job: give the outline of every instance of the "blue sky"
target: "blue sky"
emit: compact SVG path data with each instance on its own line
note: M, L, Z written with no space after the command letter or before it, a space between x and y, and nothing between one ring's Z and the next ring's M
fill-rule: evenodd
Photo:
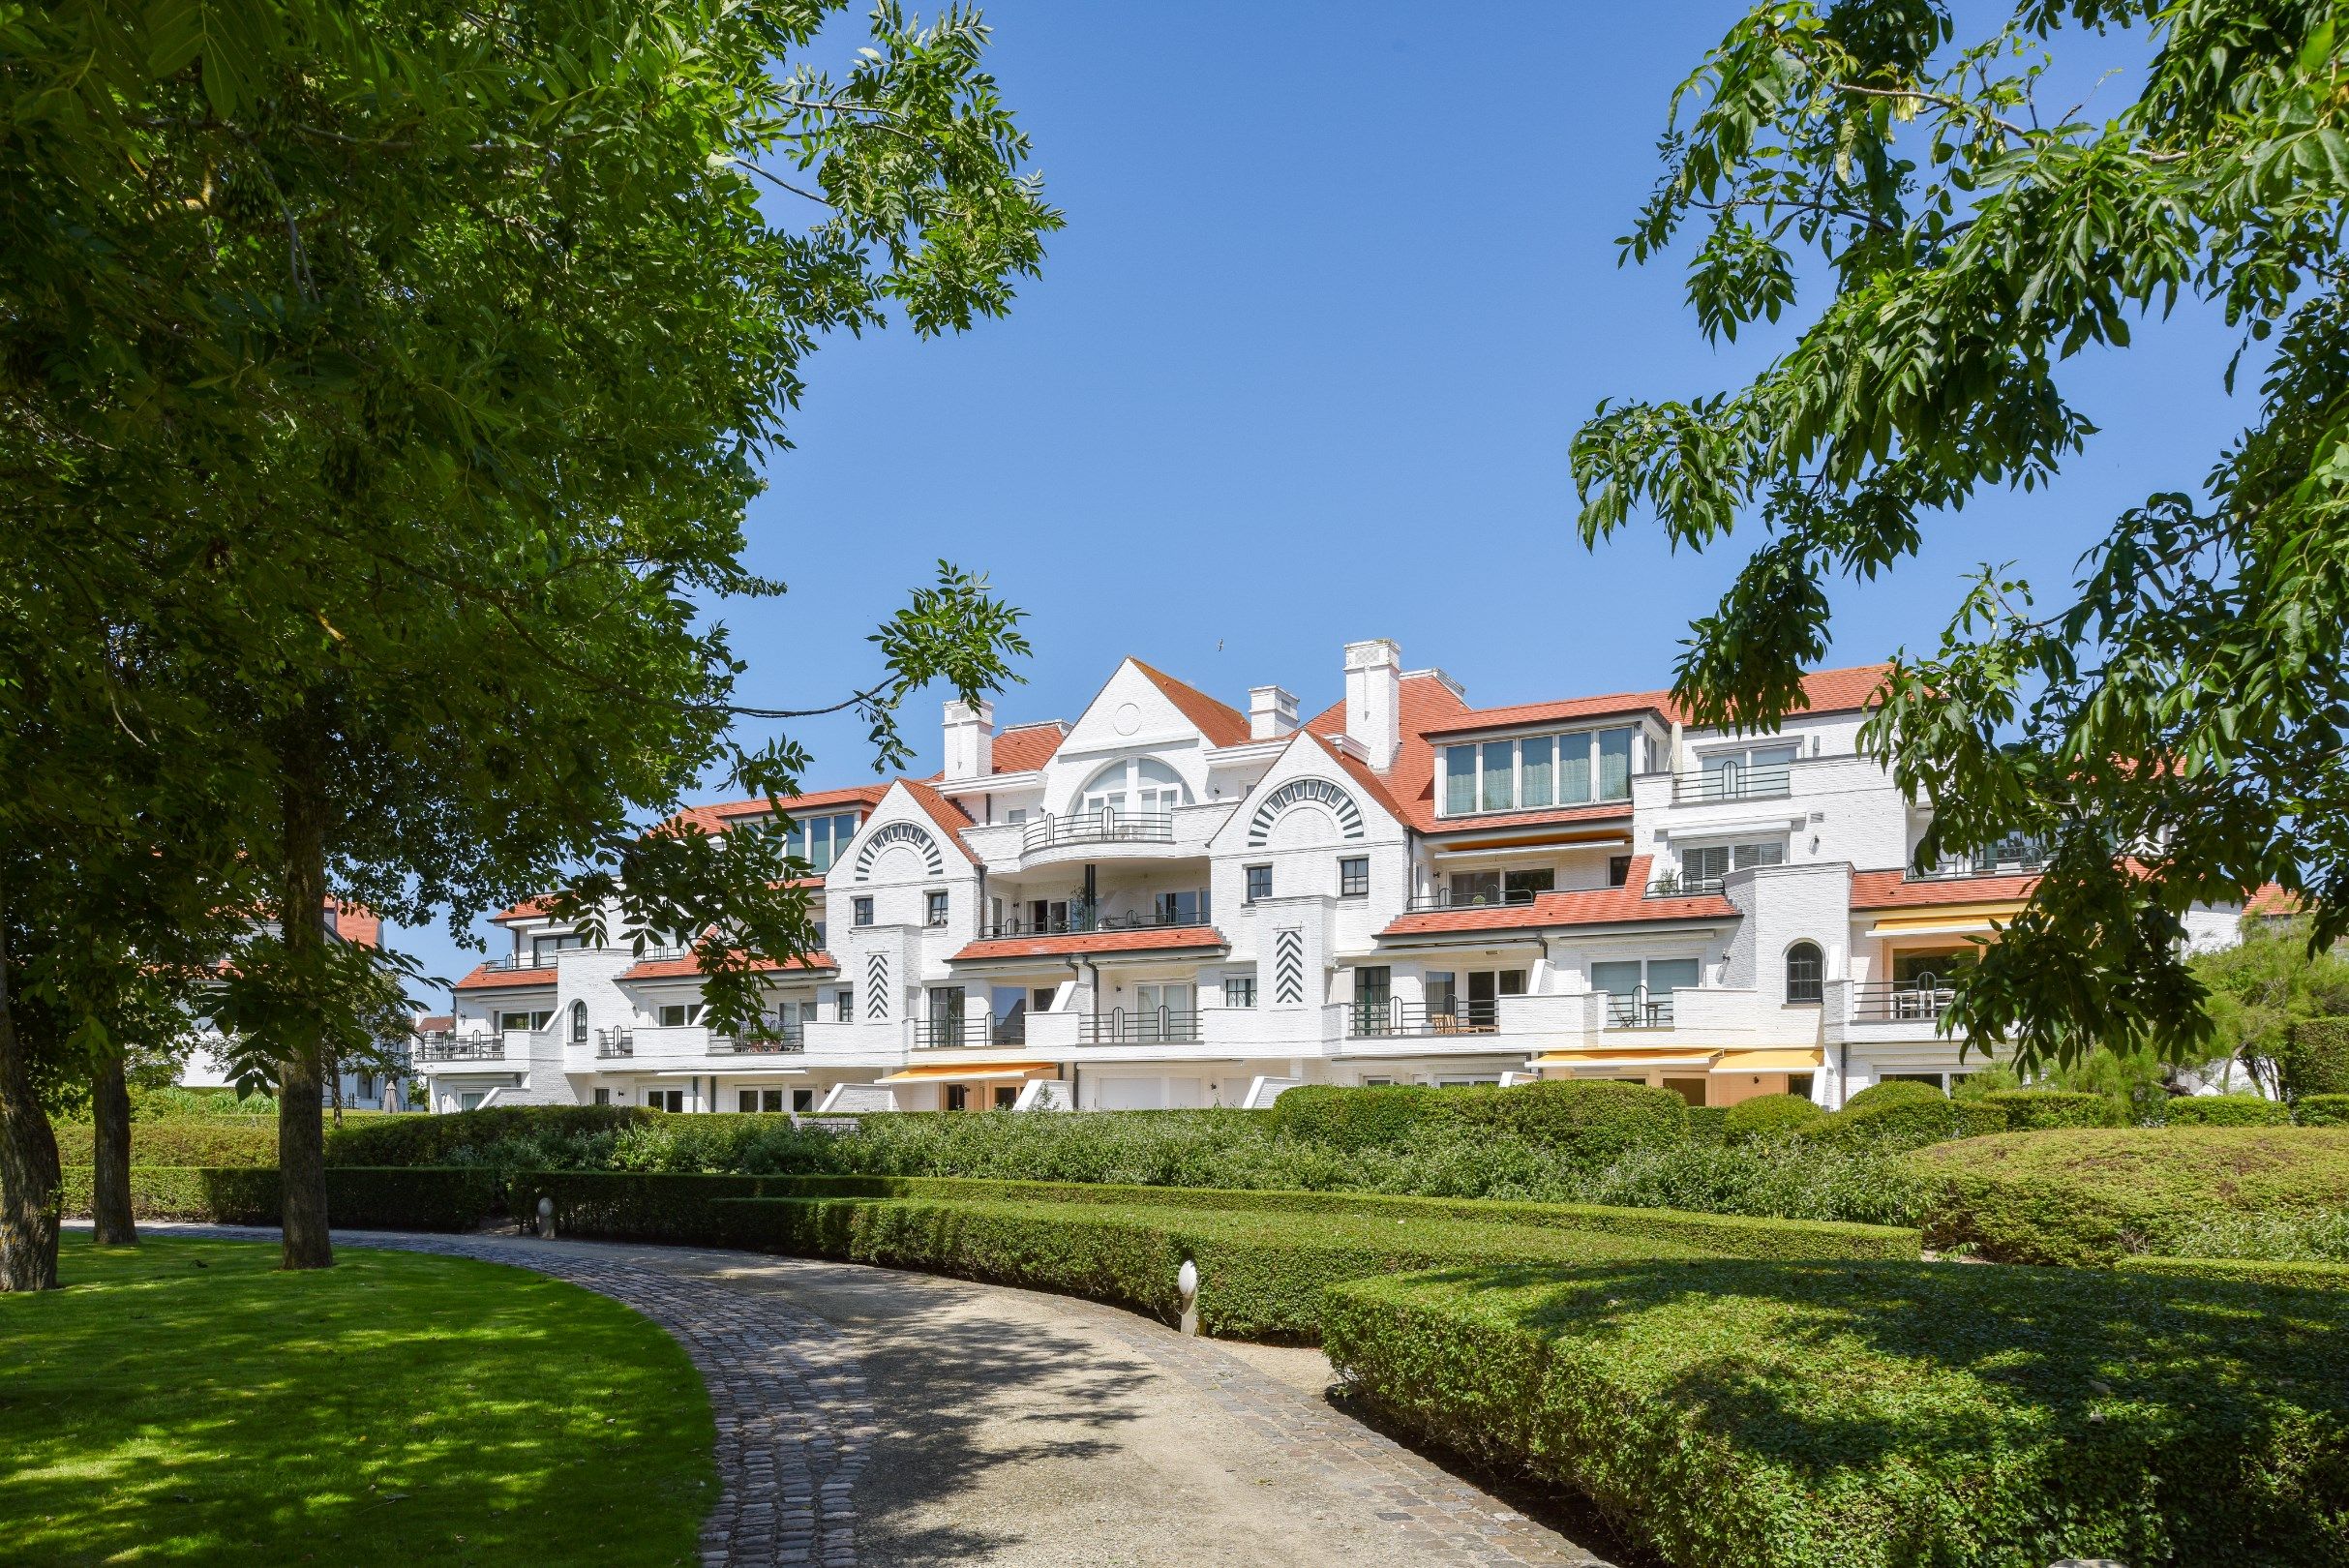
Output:
M810 391L750 519L751 565L792 585L788 597L722 609L751 668L742 700L781 708L829 703L876 673L865 636L942 558L983 572L1030 617L1028 680L998 699L999 723L1073 715L1128 652L1243 707L1248 685L1279 680L1314 710L1336 698L1341 644L1377 635L1399 640L1408 667L1442 666L1483 706L1665 683L1690 618L1709 609L1752 540L1676 557L1645 529L1586 552L1575 530L1568 437L1603 397L1691 395L1737 386L1792 333L1708 347L1685 308L1677 263L1619 269L1616 241L1654 180L1669 95L1741 7L1679 0L1671 6L1333 4L1111 6L1033 0L991 7L993 67L1068 224L1008 318L940 341L899 330L828 344L807 367ZM2075 360L2067 389L2104 431L2052 489L1981 502L1936 528L1922 556L1888 580L1837 593L1835 661L1862 662L1935 641L1968 571L2004 560L2052 590L2119 510L2160 489L2194 489L2239 416L2218 382L2233 339L2207 314L2189 312L2139 334L2135 349ZM793 732L818 753L811 787L873 777L858 725L833 720ZM443 977L472 962L442 930L393 934ZM920 697L907 716L925 771L938 760L937 696Z

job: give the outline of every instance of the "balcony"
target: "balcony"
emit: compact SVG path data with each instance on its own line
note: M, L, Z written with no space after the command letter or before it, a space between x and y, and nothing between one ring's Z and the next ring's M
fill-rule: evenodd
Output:
M1113 843L1170 844L1174 842L1173 815L1168 812L1133 812L1107 808L1057 816L1047 815L1030 820L1024 827L1020 851L1024 857L1064 847Z
M1730 761L1714 768L1673 774L1672 796L1675 805L1786 797L1792 793L1792 766L1785 763L1753 765Z
M1908 871L1906 881L1925 882L1995 876L2033 875L2043 870L2050 856L2045 846L2033 840L2016 837L1974 853L1946 857L1929 872Z
M1936 1022L1954 1000L1954 989L1932 976L1923 976L1910 981L1879 981L1852 985L1854 1020L1864 1022Z
M1498 1027L1498 1003L1493 1000L1461 1001L1432 1008L1426 1004L1391 999L1353 1002L1346 1007L1348 1038L1356 1039L1495 1034Z
M755 1039L727 1035L709 1036L708 1050L712 1056L769 1056L802 1053L805 1047L804 1029L799 1023L786 1023L778 1026L772 1039Z
M1609 1030L1636 1030L1671 1029L1674 1023L1672 994L1669 992L1652 996L1643 988L1632 994L1608 994L1603 1027Z
M505 1056L505 1043L502 1034L473 1035L457 1035L437 1032L420 1037L414 1055L416 1061L428 1064L479 1061L502 1061Z
M541 970L554 971L560 951L547 951L517 954L502 958L487 959L480 966L486 972L506 972ZM559 950L582 950L577 949Z
M1652 898L1712 896L1722 893L1725 879L1718 877L1693 877L1668 873L1651 881L1644 890L1644 897Z
M1067 916L1042 920L1013 919L986 924L983 935L988 939L1029 936L1051 936L1171 928L1213 924L1211 902L1204 893L1168 907L1120 914L1101 914L1099 905L1089 906L1070 900Z
M608 1028L597 1031L595 1055L600 1059L628 1058L634 1056L634 1031L626 1028Z
M1406 903L1406 913L1416 913L1479 908L1530 906L1539 895L1537 890L1525 889L1468 892L1448 888L1435 892L1412 896Z
M1025 1045L1027 1039L1027 1021L1024 1012L998 1020L984 1015L946 1016L915 1019L914 1024L914 1044L917 1049L936 1049Z
M1156 1009L1114 1009L1107 1012L1082 1015L1078 1018L1078 1042L1082 1044L1108 1044L1159 1041L1195 1043L1200 1038L1200 1015L1194 1010L1180 1010L1161 1006Z

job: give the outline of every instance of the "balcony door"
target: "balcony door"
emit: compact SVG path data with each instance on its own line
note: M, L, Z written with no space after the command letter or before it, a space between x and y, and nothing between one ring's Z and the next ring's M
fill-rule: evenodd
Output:
M1088 783L1080 798L1080 809L1088 815L1098 815L1108 824L1163 818L1187 800L1187 792L1179 775L1169 766L1154 759L1143 758L1112 763Z
M965 988L960 986L933 986L928 989L928 1014L930 1040L931 1044L944 1045L959 1043L962 1038L966 994Z
M1136 985L1136 1039L1190 1039L1196 1007L1196 986L1194 981L1140 983Z
M1467 1009L1463 1022L1475 1028L1490 1028L1496 1022L1498 997L1525 995L1527 972L1521 969L1491 971L1471 971L1467 973Z

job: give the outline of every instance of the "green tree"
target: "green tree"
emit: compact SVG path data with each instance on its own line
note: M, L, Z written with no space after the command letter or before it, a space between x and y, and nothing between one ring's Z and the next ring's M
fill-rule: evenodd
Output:
M11 644L45 679L73 682L85 715L120 709L151 744L198 736L222 758L207 848L231 845L277 929L240 949L216 1008L277 1077L288 1267L328 1263L319 1105L323 1075L402 971L328 938L317 916L331 894L410 922L443 911L455 925L569 873L622 882L633 928L701 934L719 1015L746 999L750 957L791 954L812 938L778 846L715 849L691 832L645 832L712 771L752 792L785 793L804 756L788 742L737 742L736 658L714 606L781 591L741 568L742 518L821 335L903 316L927 334L1003 312L1058 220L1021 166L1028 150L979 62L986 29L963 10L925 25L885 2L839 77L801 63L837 0L761 6L587 0L515 6L226 4L126 13L94 2L0 15L0 203L13 242L0 250L0 470L11 477L0 557L24 593ZM855 697L888 755L896 702L931 678L973 696L1009 678L1019 618L979 579L949 568L880 635L886 676ZM129 625L167 644L168 708L70 654Z
M2032 901L1961 985L1952 1016L1974 1038L2011 1040L2023 1064L2074 1061L2102 1042L2183 1061L2207 1050L2213 1025L2182 952L2184 912L2275 881L2304 898L2317 943L2349 931L2349 672L2344 672L2349 498L2349 286L2337 247L2349 181L2341 9L2328 0L2022 0L1996 35L1959 48L1946 7L1924 0L1757 5L1679 91L1661 183L1624 242L1626 259L1646 262L1700 225L1687 287L1701 329L1723 339L1792 308L1800 270L1824 280L1821 311L1747 386L1693 400L1602 405L1572 444L1585 538L1595 541L1649 511L1676 543L1703 549L1745 522L1766 535L1678 664L1676 689L1700 720L1769 727L1798 703L1797 671L1828 646L1827 582L1887 574L1985 487L2036 487L2091 440L2094 426L2059 384L2062 362L2092 344L2120 347L2184 299L2223 314L2244 344L2219 375L2259 367L2250 424L2213 459L2204 495L2155 494L2116 520L2066 595L2041 609L2025 584L1986 567L1935 649L1902 654L1865 742L1934 813L1919 864L2025 833L2052 856ZM2097 90L2100 118L2041 94L2049 54L2127 30L2151 63Z
M2237 945L2194 955L2187 966L2207 991L2218 1041L2269 1094L2281 1098L2284 1088L2277 1067L2292 1026L2307 1019L2349 1015L2349 962L2335 949L2310 949L2309 922L2304 916L2281 921L2252 916L2244 920Z

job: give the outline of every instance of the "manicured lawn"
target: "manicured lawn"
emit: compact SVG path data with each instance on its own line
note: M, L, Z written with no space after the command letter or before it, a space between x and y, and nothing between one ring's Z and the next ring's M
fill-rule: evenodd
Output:
M280 1274L274 1245L152 1237L135 1251L102 1251L69 1233L60 1292L0 1298L0 1561L8 1564L204 1563L665 1565L691 1562L698 1526L715 1493L712 1419L699 1375L668 1334L616 1302L530 1272L474 1261L345 1248L329 1273Z

